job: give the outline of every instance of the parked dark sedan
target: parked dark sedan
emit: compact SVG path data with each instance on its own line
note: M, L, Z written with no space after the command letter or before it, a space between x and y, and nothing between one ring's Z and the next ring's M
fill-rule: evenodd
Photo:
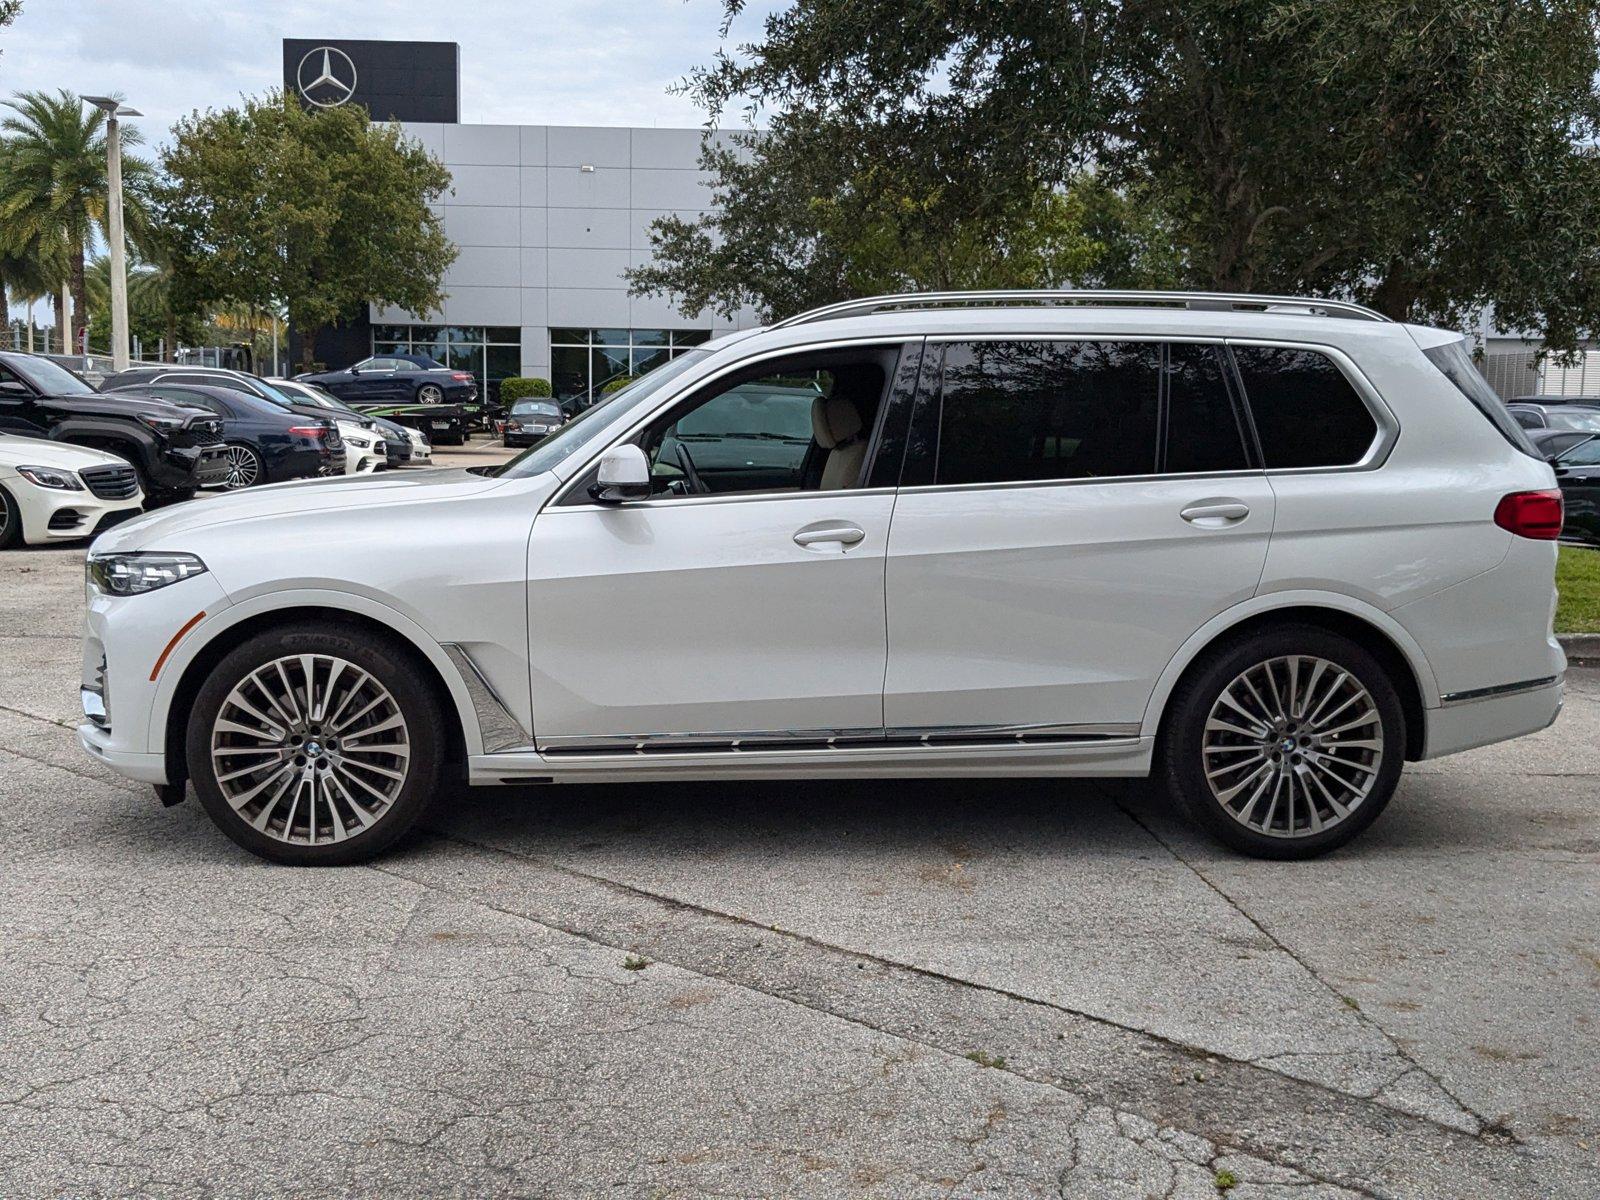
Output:
M292 400L314 406L339 420L355 421L371 428L384 438L387 468L394 468L408 463L412 457L412 443L406 428L386 418L358 412L315 384L273 377L266 381L276 390Z
M122 388L115 394L151 396L179 405L207 410L220 418L228 457L228 472L221 485L233 489L343 472L343 447L335 420L306 417L258 396L227 387L196 384L157 383Z
M558 401L550 399L522 399L514 402L506 419L503 432L503 444L508 447L531 445L561 428L567 419Z
M464 406L477 403L478 390L475 378L467 372L453 370L422 354L387 354L365 359L344 370L296 375L295 380L315 384L362 413L385 417L426 431L433 442L459 445L465 441L469 419Z
M1553 466L1562 495L1564 511L1562 539L1600 546L1600 433L1585 431L1551 431L1530 433L1530 439Z

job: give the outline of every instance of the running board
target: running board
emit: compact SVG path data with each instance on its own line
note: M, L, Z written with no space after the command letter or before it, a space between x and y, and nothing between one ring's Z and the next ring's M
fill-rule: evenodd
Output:
M691 755L744 755L826 750L868 750L994 748L1079 744L1090 745L1124 740L1139 735L1138 724L1120 725L1051 725L944 727L920 729L790 731L775 733L628 735L612 737L561 737L545 739L538 752L547 759Z

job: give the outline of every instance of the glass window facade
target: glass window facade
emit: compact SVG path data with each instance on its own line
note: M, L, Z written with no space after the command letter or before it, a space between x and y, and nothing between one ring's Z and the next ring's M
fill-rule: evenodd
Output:
M622 329L590 329L555 327L550 330L551 383L555 397L571 408L584 408L594 403L607 383L615 379L640 375L671 360L687 350L710 339L710 330Z
M482 394L496 398L500 380L521 374L521 330L516 327L445 326L437 325L373 325L372 330L372 348L375 355L398 353L424 354L453 369L470 372L477 380Z

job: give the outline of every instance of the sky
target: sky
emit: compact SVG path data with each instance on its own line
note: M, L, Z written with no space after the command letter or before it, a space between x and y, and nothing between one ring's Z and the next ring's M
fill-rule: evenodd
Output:
M0 97L24 90L65 88L83 94L121 93L147 116L139 124L147 143L161 144L174 121L193 110L226 106L281 83L281 40L286 37L457 41L461 47L463 122L479 123L666 126L699 126L705 117L687 98L669 92L692 68L710 62L719 46L720 0L535 0L118 0L26 0L13 26L0 31ZM762 15L784 4L764 0L751 4L732 29L729 45L758 35Z

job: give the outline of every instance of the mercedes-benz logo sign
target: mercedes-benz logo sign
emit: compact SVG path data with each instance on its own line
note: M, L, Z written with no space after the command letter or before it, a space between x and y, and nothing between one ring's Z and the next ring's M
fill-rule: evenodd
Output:
M308 102L318 107L331 108L344 104L353 96L358 78L353 62L345 52L335 47L318 47L307 52L298 64L296 80L299 92Z

